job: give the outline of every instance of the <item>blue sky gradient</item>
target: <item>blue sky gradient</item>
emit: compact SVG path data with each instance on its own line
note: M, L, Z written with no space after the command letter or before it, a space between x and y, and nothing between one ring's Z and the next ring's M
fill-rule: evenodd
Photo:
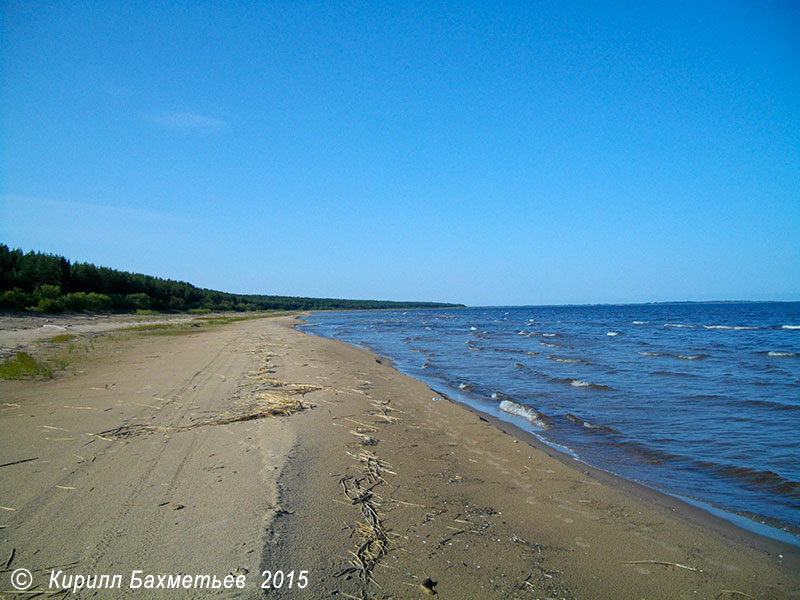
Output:
M177 279L231 292L381 299L454 301L477 305L732 299L800 300L800 5L795 2L521 2L497 3L197 2L5 2L0 39L0 240L12 246L63 254L72 259Z

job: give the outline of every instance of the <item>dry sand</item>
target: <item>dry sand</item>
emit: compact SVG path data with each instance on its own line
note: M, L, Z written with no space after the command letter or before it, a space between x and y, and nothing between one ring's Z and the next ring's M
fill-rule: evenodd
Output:
M72 598L195 598L208 596L302 598L566 598L799 598L798 550L761 540L669 499L595 471L535 444L532 438L439 397L424 384L396 372L389 362L365 350L296 332L293 316L239 322L180 335L106 335L93 339L94 349L50 381L0 381L0 567L0 597L29 597L33 594L15 594L9 578L16 568L32 571L35 590L48 590L50 571L62 571L60 584L70 575L121 574L121 590L79 590ZM132 570L154 575L244 576L245 589L128 589ZM261 591L264 570L284 573L283 588ZM276 408L304 408L287 416L266 414ZM11 335L0 332L0 344L8 348Z

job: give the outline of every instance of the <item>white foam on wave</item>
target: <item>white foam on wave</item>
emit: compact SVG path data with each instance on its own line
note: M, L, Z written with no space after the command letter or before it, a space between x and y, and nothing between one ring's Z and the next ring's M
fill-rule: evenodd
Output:
M675 357L684 360L695 360L700 359L705 357L706 356L701 354L697 355L680 355L680 354Z
M477 328L473 326L471 326L470 329L472 331L477 331Z
M525 419L534 426L541 430L548 430L550 427L544 419L544 416L533 408L522 405L509 400L504 400L499 404L499 409L507 413L519 416Z
M663 326L665 327L684 328L696 328L696 325L680 324L667 323Z
M797 354L792 352L771 351L766 354L771 357L793 357L797 356Z
M649 323L650 322L644 321L633 321L633 324L637 325L641 325Z
M760 329L759 327L745 326L738 326L716 325L704 325L703 327L706 329L729 330L756 330Z
M612 390L609 386L604 385L600 385L589 382L576 379L569 379L569 384L574 387L579 388L589 388L597 390Z
M542 336L545 337L556 337L557 334L553 333L543 333Z
M782 329L796 330L800 330L800 325L782 325Z
M539 343L544 346L552 348L560 347L558 345L545 342L540 340Z
M621 332L614 331L610 331L605 335L610 336L617 336L621 334Z

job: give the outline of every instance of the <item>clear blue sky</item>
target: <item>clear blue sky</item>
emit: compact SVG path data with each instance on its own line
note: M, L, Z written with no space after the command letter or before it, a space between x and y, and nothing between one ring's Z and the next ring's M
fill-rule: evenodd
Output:
M456 301L474 305L729 299L800 299L800 4L794 1L656 2L85 2L1 2L0 242L232 292L359 298Z

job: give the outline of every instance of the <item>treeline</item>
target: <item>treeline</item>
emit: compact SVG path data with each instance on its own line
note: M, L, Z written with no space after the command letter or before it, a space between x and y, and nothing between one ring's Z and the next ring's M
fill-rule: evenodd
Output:
M418 308L452 307L458 305L439 303L397 302L362 300L324 299L300 297L234 294L199 288L188 283L121 271L86 263L72 263L62 256L11 249L6 244L0 244L0 309L14 311L34 310L45 313L74 312L147 311L200 311L311 310L340 309Z

